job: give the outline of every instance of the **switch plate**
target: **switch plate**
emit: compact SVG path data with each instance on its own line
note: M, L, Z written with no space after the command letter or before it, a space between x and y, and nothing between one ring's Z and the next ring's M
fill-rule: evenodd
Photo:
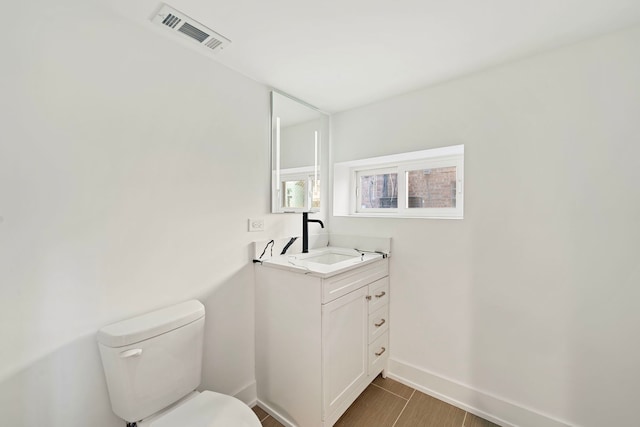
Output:
M264 231L264 220L262 219L250 219L248 220L249 228L249 232L253 232Z

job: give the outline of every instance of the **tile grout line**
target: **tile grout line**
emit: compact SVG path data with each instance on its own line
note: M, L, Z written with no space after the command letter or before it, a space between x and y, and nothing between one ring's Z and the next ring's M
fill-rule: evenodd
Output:
M271 415L265 411L259 405L253 405L255 406L251 408L253 410L254 407L257 407L263 411L264 412L265 412L265 416L263 418L259 418L257 412L256 415L261 423L265 420ZM255 414L255 411L254 412Z
M465 415L463 420L462 425L461 427L465 427L465 424L468 413L469 412L465 411Z
M398 416L394 422L392 426L393 427L396 425L402 414L406 408L409 402L415 393L416 390L414 389L411 395L407 400L404 406L400 412Z
M370 384L373 385L387 392L404 400L409 400L411 396L410 395L409 399L403 397L383 387L373 383ZM412 394L413 396L413 392L416 392L413 389Z

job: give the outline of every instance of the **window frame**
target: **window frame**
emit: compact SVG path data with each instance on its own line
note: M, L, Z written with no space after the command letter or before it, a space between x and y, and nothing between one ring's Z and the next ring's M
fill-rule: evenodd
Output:
M408 218L459 219L464 219L464 145L454 146L359 160L350 162L336 163L334 167L334 201L333 208L335 216L371 217ZM456 208L408 208L408 171L442 168L443 167L456 167ZM386 173L397 173L398 181L397 208L361 208L361 197L359 193L360 177L366 174L383 174ZM347 191L341 190L345 184L349 187Z

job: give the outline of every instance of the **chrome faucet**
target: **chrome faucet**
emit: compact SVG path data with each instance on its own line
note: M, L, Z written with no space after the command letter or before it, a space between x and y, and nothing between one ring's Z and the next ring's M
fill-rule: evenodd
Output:
M322 221L317 219L308 219L308 212L303 212L303 219L302 242L302 253L308 253L308 223L311 222L319 223L322 229L324 225Z

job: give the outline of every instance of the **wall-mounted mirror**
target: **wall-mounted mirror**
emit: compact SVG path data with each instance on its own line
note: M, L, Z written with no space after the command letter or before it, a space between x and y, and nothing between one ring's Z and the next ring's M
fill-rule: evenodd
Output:
M321 181L326 171L321 170L323 149L327 141L329 126L329 116L313 107L286 95L276 92L271 92L271 99L272 202L272 213L299 212L314 212L319 211L322 202Z

